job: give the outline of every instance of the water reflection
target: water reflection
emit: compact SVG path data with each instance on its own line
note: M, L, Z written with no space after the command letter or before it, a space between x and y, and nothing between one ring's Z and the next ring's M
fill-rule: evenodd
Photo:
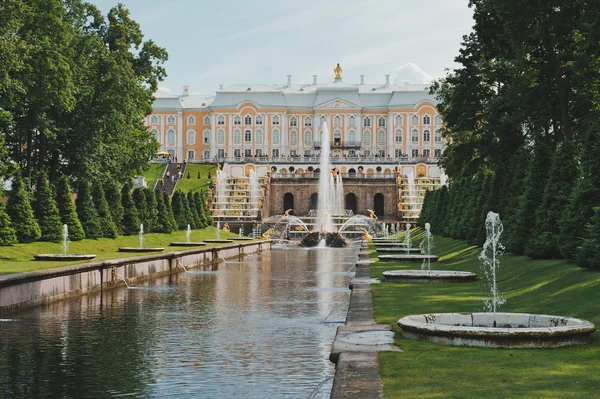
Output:
M289 249L249 256L240 263L221 263L217 271L181 273L168 278L154 280L140 289L121 289L105 292L101 303L99 295L91 295L42 307L6 318L19 320L0 325L0 397L55 397L98 398L128 395L132 397L273 398L306 398L325 380L316 398L328 398L334 368L328 358L337 323L344 321L350 292L347 288L351 277L347 263L357 250L323 250Z

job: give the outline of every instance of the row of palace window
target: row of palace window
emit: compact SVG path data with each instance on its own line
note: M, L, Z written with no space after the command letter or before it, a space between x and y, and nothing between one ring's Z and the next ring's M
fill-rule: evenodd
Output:
M253 154L253 150L248 148L245 149L235 148L233 155L234 157L239 158L243 156L246 157L260 157L264 155L262 149L255 149ZM424 149L420 151L419 149L412 149L411 154L412 158L423 157L427 158L431 157L431 149ZM346 156L351 157L371 157L372 155L370 150L364 150L362 154L358 151L354 150L349 150ZM281 155L280 149L272 149L272 158L279 158ZM394 151L397 158L406 157L409 155L402 153L402 150L398 149ZM314 156L312 150L304 150L303 157L310 157ZM386 157L386 151L382 149L374 153L380 157ZM441 149L434 149L434 157L439 158L441 157ZM219 149L218 151L219 157L225 157L225 149ZM299 155L296 150L290 150L289 155L294 157Z
M379 117L377 120L377 127L386 127L386 117ZM342 126L342 118L336 115L333 120L333 126ZM175 116L171 115L167 117L167 125L176 125L176 120ZM236 115L233 119L233 125L242 125L242 116ZM425 114L422 118L423 125L431 125L431 117ZM371 117L363 117L363 127L371 127ZM312 117L308 117L304 118L304 127L312 127ZM290 126L294 127L298 126L298 117L290 117ZM193 116L189 116L187 119L187 125L195 125L197 119ZM416 114L411 117L411 125L419 125L419 118ZM252 116L246 115L244 118L244 125L252 125ZM158 125L159 121L159 117L154 114L151 118L151 125ZM217 125L225 125L225 117L221 115L217 117ZM272 119L272 125L276 126L280 125L280 117L276 115ZM402 116L396 115L394 118L395 125L402 125ZM348 122L348 126L356 126L355 117L350 115ZM255 119L255 125L263 125L263 117L259 115ZM204 124L210 125L210 116L204 116ZM441 125L441 117L435 116L436 125ZM322 115L321 120L321 124L328 118Z

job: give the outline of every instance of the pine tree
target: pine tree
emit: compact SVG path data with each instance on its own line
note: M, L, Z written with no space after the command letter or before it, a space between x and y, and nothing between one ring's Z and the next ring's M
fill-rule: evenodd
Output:
M46 173L39 173L36 182L36 187L34 195L33 206L34 214L40 227L41 234L40 241L60 242L62 239L62 231L63 231L60 214L55 202L54 196L48 181Z
M0 246L8 246L17 243L17 239L15 229L12 227L11 222L6 210L4 203L0 200Z
M92 194L95 207L98 213L98 219L100 223L100 229L101 237L113 239L117 237L117 228L113 220L104 191L103 186L99 181L93 185Z
M143 188L134 188L132 195L133 201L137 210L138 215L139 219L139 223L144 224L144 232L150 232L149 227L147 211L148 211L146 201L146 196Z
M137 209L134 203L130 190L130 183L125 183L122 189L121 194L123 213L121 221L121 228L122 234L127 236L139 234L140 225L140 221Z
M199 224L198 228L202 228L206 227L206 219L204 213L204 206L200 192L195 192L194 195L194 201L198 214L198 218Z
M158 215L157 204L154 192L154 190L150 188L144 188L144 193L146 197L146 222L148 225L148 232L153 232L157 231L158 227Z
M78 187L78 193L76 203L77 212L87 239L96 239L101 237L101 228L98 213L94 205L91 193L90 183L86 181L81 181Z
M68 226L69 234L69 240L74 241L79 241L85 238L85 234L72 199L72 193L66 176L62 175L58 180L55 187L56 197L56 204L59 210L62 224L66 224Z
M157 215L157 221L156 232L170 234L173 230L171 221L169 217L169 214L166 208L163 195L161 191L157 190L154 192L156 205Z
M591 218L590 223L587 227L587 231L586 238L582 239L582 244L577 251L576 263L581 267L591 269L600 270L600 207L596 207L594 210L594 216Z
M113 222L117 227L117 231L121 233L121 223L123 215L123 210L121 194L121 189L115 182L111 182L104 185L105 196Z
M186 196L177 190L173 195L172 200L172 207L176 222L177 222L177 229L182 230L187 229L187 225L191 224L190 219L190 213L188 204Z
M39 239L41 235L40 227L35 219L30 199L30 195L26 190L21 176L17 175L13 180L12 187L6 207L6 211L10 218L15 231L18 242L23 243L30 243Z
M201 228L202 223L200 220L194 197L192 192L191 191L187 193L187 201L189 208L191 223L190 223L193 229L197 229Z
M165 205L165 209L167 214L167 218L171 226L171 231L176 231L178 226L177 227L177 222L174 215L172 204L172 200L171 196L170 196L164 192L163 193L163 197Z
M206 227L214 225L213 224L213 219L212 214L208 206L208 202L207 197L204 192L200 193L204 217L204 224Z

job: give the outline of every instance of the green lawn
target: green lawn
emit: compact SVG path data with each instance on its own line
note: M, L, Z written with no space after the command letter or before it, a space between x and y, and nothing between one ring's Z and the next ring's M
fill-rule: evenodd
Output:
M17 273L51 268L88 262L90 261L69 262L59 261L35 261L33 255L43 253L62 253L62 243L37 242L29 244L17 244L13 246L0 247L0 274ZM68 253L90 253L98 255L94 260L104 260L131 257L137 254L117 252L119 247L139 247L139 236L135 236L121 236L116 239L83 240L78 242L71 242ZM169 247L169 243L175 241L186 241L186 231L178 231L171 234L144 234L144 247L165 247L165 252L186 250L186 247ZM200 230L193 230L190 237L191 241L201 241L208 239L216 238L216 228L210 227ZM238 236L237 234L220 231L221 238ZM228 244L206 244L207 247Z
M150 163L150 168L143 173L149 188L153 188L156 181L162 177L164 173L165 169L167 165L166 163Z
M525 350L521 349L491 349L451 347L403 339L395 321L406 315L439 312L484 311L483 300L488 296L481 282L454 284L408 284L383 282L382 271L420 268L420 263L402 263L379 262L372 264L371 275L382 280L381 284L372 286L375 317L378 323L388 323L394 325L398 345L405 351L398 353L380 353L379 357L386 398L600 398L600 333L594 333L595 344L556 349ZM498 283L500 291L507 301L500 311L552 314L583 318L600 327L600 272L585 271L563 260L532 260L526 257L504 254L501 260ZM432 264L433 269L473 271L481 277L480 262L476 259L481 249L461 241L436 237L434 253L441 256L438 264Z
M193 192L197 191L208 190L208 172L210 171L212 177L214 177L216 173L216 164L188 164L186 170L185 175L177 182L176 189L177 191L181 191L185 193L192 191ZM200 173L201 179L197 178L199 171ZM188 180L187 176L189 172L190 177Z

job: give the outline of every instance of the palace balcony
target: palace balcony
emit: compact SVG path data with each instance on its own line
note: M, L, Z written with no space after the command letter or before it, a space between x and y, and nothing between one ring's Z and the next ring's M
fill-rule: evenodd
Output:
M360 149L362 144L361 141L344 141L335 140L329 144L331 149L337 148L342 149ZM319 141L315 141L314 140L313 145L315 149L321 148L323 142Z
M307 164L318 165L320 162L320 156L296 156L269 157L265 156L239 157L214 157L203 159L192 159L187 162L194 163L211 163L224 162L232 164L245 164L249 163L254 164ZM408 156L398 157L358 156L330 156L330 163L334 165L345 164L386 165L409 164L421 163L434 165L438 163L439 158L433 157L412 157Z

